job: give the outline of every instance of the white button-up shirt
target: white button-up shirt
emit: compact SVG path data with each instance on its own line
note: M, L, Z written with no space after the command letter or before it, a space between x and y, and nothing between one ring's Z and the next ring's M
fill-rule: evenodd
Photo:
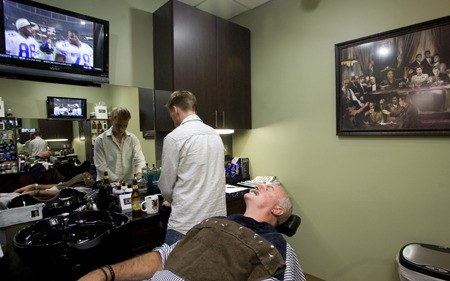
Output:
M114 182L120 180L128 181L133 179L134 173L140 172L145 165L145 159L139 141L135 135L126 131L121 141L119 144L112 134L112 128L110 128L98 136L95 141L94 148L94 162L97 172L97 180L102 180L105 171L107 171L110 181Z
M224 147L221 138L213 128L203 123L197 115L193 114L185 118L181 124L164 138L162 157L161 174L158 185L164 198L172 203L170 216L167 229L172 229L184 234L195 225L204 219L215 216L226 216L224 153Z

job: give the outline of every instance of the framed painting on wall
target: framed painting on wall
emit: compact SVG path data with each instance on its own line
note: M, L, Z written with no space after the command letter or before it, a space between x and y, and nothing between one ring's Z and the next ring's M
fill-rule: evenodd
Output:
M353 40L341 43L335 45L336 71L336 111L337 135L450 135L450 36L450 16L437 19Z

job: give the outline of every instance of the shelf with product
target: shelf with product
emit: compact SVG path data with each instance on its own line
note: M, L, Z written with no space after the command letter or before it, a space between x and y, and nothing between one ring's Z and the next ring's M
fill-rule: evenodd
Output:
M18 119L11 117L2 117L0 120L0 174L5 174L18 173L19 167L19 160L17 146L17 135Z
M106 119L90 119L90 130L91 140L91 144L94 145L96 137L108 129L108 120Z
M99 135L107 130L110 126L109 120L107 119L90 119L85 121L86 123L84 127L85 132L86 160L93 162L93 152L95 140Z

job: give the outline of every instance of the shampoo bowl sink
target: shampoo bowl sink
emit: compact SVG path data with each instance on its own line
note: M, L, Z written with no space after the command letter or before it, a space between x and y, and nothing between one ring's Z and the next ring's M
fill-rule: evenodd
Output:
M82 212L74 212L70 214L64 214L51 217L39 221L23 229L16 234L13 241L13 247L15 251L24 263L34 268L47 271L57 269L73 276L78 270L83 269L88 270L97 266L114 261L115 258L119 259L127 254L126 243L129 239L128 224L129 218L122 214L105 211L86 211Z

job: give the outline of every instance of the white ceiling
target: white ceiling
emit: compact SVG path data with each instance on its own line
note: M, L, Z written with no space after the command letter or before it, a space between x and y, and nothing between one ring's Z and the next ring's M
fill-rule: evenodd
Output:
M224 19L229 19L263 4L271 0L179 0L179 1L209 13L215 15Z

